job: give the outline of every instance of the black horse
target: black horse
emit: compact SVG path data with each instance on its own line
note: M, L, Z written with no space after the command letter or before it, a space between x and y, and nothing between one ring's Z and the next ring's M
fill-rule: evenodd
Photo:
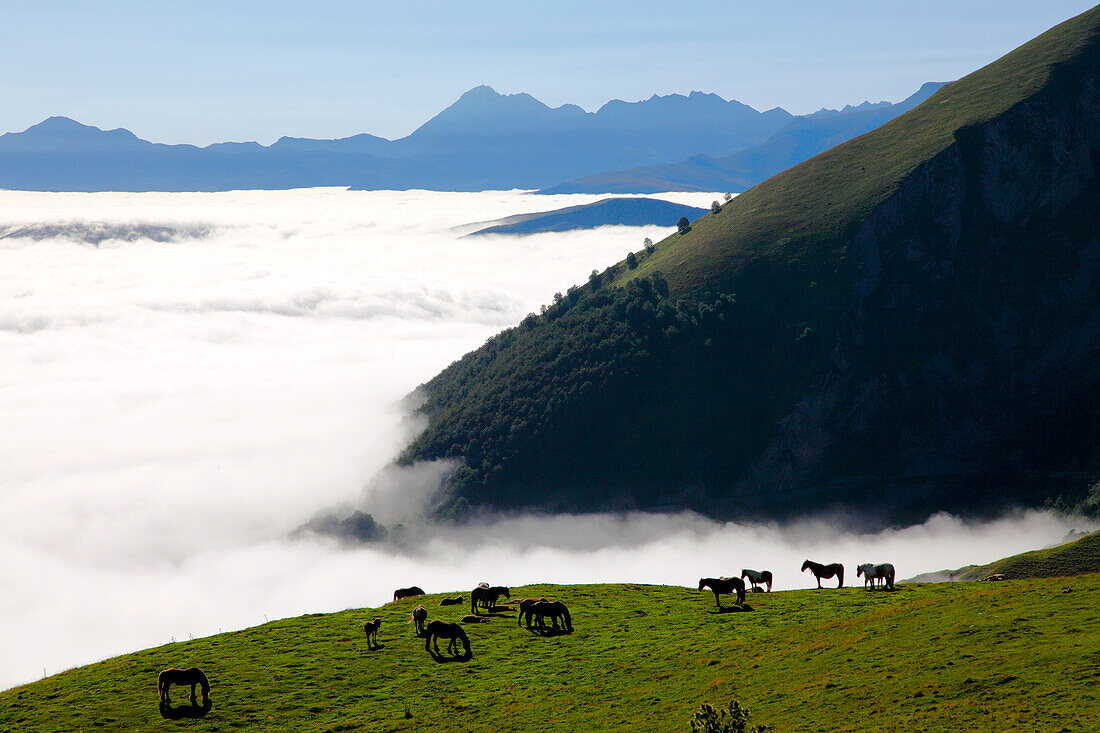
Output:
M539 630L557 632L559 618L562 622L561 631L572 632L573 628L570 614L567 607L559 601L552 601L540 600L532 604L529 608L529 626L533 616L534 624ZM546 626L546 619L550 619L552 627L549 631Z
M450 640L447 649L450 655L457 656L458 643L461 643L464 649L466 659L473 658L469 639L460 624L434 620L427 624L425 635L425 650L432 654L434 646L434 656L441 656L439 650L437 642L437 638L445 638Z
M530 628L532 620L532 608L536 603L549 601L544 597L538 598L525 598L519 601L518 607L519 611L517 621L517 625L522 625L525 617L527 618L527 627Z
M828 579L834 577L838 577L838 588L843 588L844 568L841 563L836 563L824 565L806 559L801 568L803 572L809 568L816 578L819 590L821 587L821 578Z
M707 586L714 592L717 608L722 609L719 599L719 594L727 594L736 592L737 598L737 605L743 605L745 601L746 586L743 580L739 577L735 578L724 577L720 578L701 578L698 586L698 590L702 590Z
M479 586L471 591L471 614L476 614L478 606L483 606L491 611L495 606L500 597L510 598L510 591L508 587L499 586L493 587Z
M393 599L395 601L414 596L425 595L425 592L420 588L416 586L414 586L407 588L401 588L394 590Z

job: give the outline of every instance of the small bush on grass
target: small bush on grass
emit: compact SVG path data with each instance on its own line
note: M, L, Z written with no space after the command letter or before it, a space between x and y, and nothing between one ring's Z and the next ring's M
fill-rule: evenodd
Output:
M772 729L765 725L757 725L749 727L750 711L742 706L737 700L731 700L727 709L720 710L706 702L695 712L691 722L692 733L763 733Z

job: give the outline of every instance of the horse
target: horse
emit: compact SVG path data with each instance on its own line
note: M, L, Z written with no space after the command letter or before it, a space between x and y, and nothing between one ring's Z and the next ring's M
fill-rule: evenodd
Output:
M573 632L570 613L565 605L558 601L549 601L541 600L532 604L529 608L529 620L533 615L535 625L540 629L546 630L545 619L550 618L553 631L558 631L558 619L562 619L562 631Z
M720 578L700 578L698 589L703 591L704 587L709 587L714 593L716 601L716 605L721 609L721 605L719 601L719 594L727 594L737 592L737 605L743 605L745 601L745 582L740 578L733 578L724 577Z
M495 587L486 587L480 585L471 592L471 614L476 614L478 605L483 605L491 611L502 594L505 598L510 598L510 591L508 587L499 586Z
M865 579L865 589L870 582L870 589L874 590L875 584L875 580L882 580L885 588L888 590L893 590L895 571L893 565L888 563L876 565L868 563L857 566L857 578L862 574Z
M457 605L462 603L464 599L463 596L455 596L457 597L445 598L441 599L439 605L442 606Z
M801 568L803 572L809 568L816 578L818 585L818 589L822 588L821 583L822 578L828 579L834 577L838 577L838 588L843 588L844 568L841 563L834 563L827 565L823 565L809 560L805 560Z
M410 617L410 621L414 624L415 632L415 636L419 637L423 636L428 614L427 609L422 605L418 605L413 611Z
M158 691L161 703L170 705L169 689L172 684L191 687L190 699L193 705L196 701L196 686L201 686L203 697L203 705L207 706L209 702L209 691L210 687L207 677L200 668L193 667L188 669L169 668L162 671L158 677Z
M756 587L762 584L766 584L769 593L772 587L773 577L771 571L759 571L748 569L743 569L740 577L743 579L747 576L752 585L755 593Z
M530 628L532 619L531 608L535 603L549 601L544 597L539 598L527 598L520 600L518 605L519 609L517 625L522 625L525 615L527 619L527 627Z
M380 627L381 620L378 616L371 621L365 623L363 629L367 638L368 648L373 650L378 645L377 638L377 633Z
M400 588L394 591L393 600L395 601L414 596L424 595L425 593L422 589L416 586L414 586L407 588Z
M472 658L472 653L468 637L460 624L434 620L427 625L425 636L425 650L431 654L434 645L435 656L440 656L437 642L437 638L445 638L450 640L448 647L448 653L456 657L458 643L462 643L467 658Z

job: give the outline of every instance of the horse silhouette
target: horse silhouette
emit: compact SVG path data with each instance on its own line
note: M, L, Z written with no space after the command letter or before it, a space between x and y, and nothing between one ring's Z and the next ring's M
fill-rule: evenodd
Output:
M740 577L743 579L747 576L751 583L755 592L757 585L766 584L769 593L772 588L773 576L771 572L767 570L763 571L759 571L748 569L743 569Z
M191 687L190 700L194 705L196 701L196 686L201 686L204 707L209 703L209 695L210 685L204 672L196 667L186 669L169 668L162 671L158 677L158 691L161 703L170 706L171 702L169 692L171 684Z
M414 624L415 636L419 637L423 636L428 614L427 609L422 605L418 605L413 611L410 617L410 621Z
M431 654L434 646L434 656L441 656L438 646L437 638L445 638L450 640L447 649L450 656L457 656L457 649L460 642L464 648L466 660L472 658L472 653L468 637L460 624L434 620L427 624L425 636L425 650Z
M365 623L363 629L367 638L368 648L372 650L378 646L377 635L381 622L381 617L377 617L370 621Z
M865 578L865 589L870 582L870 589L874 591L875 585L875 580L882 580L886 590L893 590L894 584L895 570L893 565L888 563L877 565L868 563L857 566L857 578L861 575Z
M442 606L457 605L463 603L464 597L462 596L455 596L457 597L445 598L441 599L439 605Z
M491 611L495 607L496 603L502 595L507 598L510 598L510 592L508 587L499 586L495 587L488 587L480 585L471 592L471 614L476 614L478 606L483 606Z
M714 593L717 607L721 610L721 605L719 599L719 594L727 594L736 592L737 600L737 605L743 605L745 601L745 582L740 578L720 577L722 578L701 578L697 589L702 591L705 587L709 587Z
M401 588L394 590L393 599L395 601L414 596L424 595L425 593L422 589L416 586L414 586L407 588Z
M838 577L838 588L843 588L844 568L841 563L836 563L824 565L806 559L802 565L801 570L803 572L809 568L817 580L818 588L821 589L821 578L828 579L834 577Z
M572 632L573 628L570 614L567 607L559 601L550 601L540 600L530 605L528 610L529 620L533 617L535 627L544 632L548 631L552 633L559 631L558 621L561 620L561 632ZM549 618L552 629L547 629L546 622Z

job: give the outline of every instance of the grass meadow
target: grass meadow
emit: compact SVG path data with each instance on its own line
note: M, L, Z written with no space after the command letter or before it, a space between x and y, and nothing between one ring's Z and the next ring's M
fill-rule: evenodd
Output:
M545 637L518 626L515 612L494 614L490 623L466 626L474 653L470 661L434 661L407 621L412 608L423 602L433 619L458 620L469 606L439 607L440 594L408 599L381 607L281 620L245 630L148 649L76 669L0 693L0 731L199 731L626 730L687 731L692 712L706 701L719 706L736 697L753 712L753 721L784 731L1086 731L1100 728L1100 573L1085 576L986 583L902 584L893 592L871 592L859 587L749 594L745 611L716 612L713 593L684 587L636 585L532 586L514 589L513 598L544 595L566 601L573 615L574 633ZM158 710L156 680L162 667L203 667L211 681L213 706L203 719L164 720ZM361 624L381 616L380 649L368 651ZM173 688L173 704L186 704L187 689Z

